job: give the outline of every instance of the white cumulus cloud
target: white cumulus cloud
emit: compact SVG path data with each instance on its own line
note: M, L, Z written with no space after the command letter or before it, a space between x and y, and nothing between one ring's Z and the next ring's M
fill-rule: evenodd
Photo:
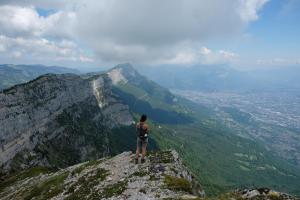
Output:
M50 36L67 37L72 35L73 28L76 18L76 13L68 11L59 11L46 17L40 16L34 7L23 7L17 6L5 5L0 7L0 34L15 37L19 36L24 37Z
M240 16L243 21L248 22L254 21L258 19L259 18L258 13L257 11L261 9L269 0L239 0L240 2L240 6L238 10Z
M93 0L47 0L43 1L33 0L22 1L18 0L2 0L0 4L0 34L12 40L25 40L17 51L27 55L21 48L29 48L28 44L39 47L38 42L49 41L44 46L45 50L36 48L34 52L38 56L49 55L49 51L56 51L59 58L65 50L64 58L68 55L73 58L77 52L87 49L94 54L93 58L82 53L77 54L77 60L84 61L94 61L98 63L116 63L120 62L149 63L177 63L181 64L199 62L216 63L232 61L237 56L229 51L220 51L206 52L202 47L206 41L217 39L224 39L229 40L242 33L249 23L259 18L259 12L267 2L267 0L165 0L103 0L99 1ZM55 9L54 13L44 17L39 15L36 8ZM70 48L62 50L59 44L63 41L72 41L75 45ZM0 52L15 51L5 45L0 44ZM73 53L69 53L71 48Z
M64 40L59 42L50 41L43 38L39 39L33 38L24 38L20 37L14 38L0 35L0 45L3 49L1 54L8 57L18 58L22 56L30 57L31 58L41 60L65 60L74 61L89 62L94 61L90 58L78 49L76 44L71 41Z

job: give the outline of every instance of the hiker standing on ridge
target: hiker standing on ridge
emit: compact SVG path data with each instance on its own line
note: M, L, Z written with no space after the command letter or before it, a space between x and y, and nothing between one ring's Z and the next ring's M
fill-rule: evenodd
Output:
M146 150L148 142L148 138L149 128L147 124L146 125L147 116L144 114L143 114L140 119L140 122L136 124L137 136L137 140L136 157L135 161L136 165L138 162L140 151L140 146L142 149L142 154L141 163L143 163L145 162Z

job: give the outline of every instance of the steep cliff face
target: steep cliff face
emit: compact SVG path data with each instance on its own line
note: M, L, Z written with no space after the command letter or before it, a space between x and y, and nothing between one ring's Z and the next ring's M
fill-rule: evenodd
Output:
M132 124L132 117L128 111L128 107L120 102L118 98L111 90L111 80L106 74L98 75L84 79L79 76L71 74L57 75L47 74L25 84L15 86L0 93L0 161L0 165L5 170L25 168L34 165L57 166L65 166L77 163L84 160L104 156L109 152L109 145L108 136L109 132L112 128Z
M161 152L150 153L147 160L144 164L134 164L134 155L130 152L125 152L114 157L83 163L54 172L48 172L40 168L32 169L10 178L6 179L4 187L0 188L0 199L6 200L11 199L64 199L68 200L75 199L87 199L91 200L96 199L130 199L135 200L140 199L199 199L199 197L204 196L204 192L201 187L182 163L176 151L165 151Z

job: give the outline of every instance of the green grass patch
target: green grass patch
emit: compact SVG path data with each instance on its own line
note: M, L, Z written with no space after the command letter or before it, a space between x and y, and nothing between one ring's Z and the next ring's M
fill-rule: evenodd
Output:
M99 159L101 160L93 160L89 161L86 163L78 167L73 170L73 173L78 174L79 174L85 169L88 167L97 165L101 163L102 161L103 163L103 159Z
M122 194L126 189L128 182L127 180L123 180L125 181L121 181L117 183L110 185L105 188L104 189L101 193L100 196L100 198L108 198Z
M68 176L68 172L65 172L58 175L54 176L43 182L37 185L30 189L30 191L27 191L24 197L24 200L29 200L34 198L43 199L49 199L56 196L64 190L64 181Z
M149 174L149 172L142 170L141 171L137 171L130 175L130 177L136 177L134 176L143 177Z
M3 179L4 180L0 182L0 192L1 192L6 188L14 184L19 181L24 180L24 179L33 177L37 176L41 174L49 173L51 170L47 168L43 167L36 167L29 169L22 172L17 173L13 174L8 177L4 177Z
M192 186L190 182L187 179L175 177L173 176L166 175L164 181L165 186L169 189L171 190L178 191L184 191L190 193L192 193Z
M151 162L158 163L172 163L174 162L174 158L172 152L170 151L159 151L155 152L149 152L149 158Z
M67 190L66 194L71 194L66 198L64 199L69 200L86 199L88 196L89 198L87 199L99 199L98 194L97 192L92 189L108 176L108 171L102 168L98 168L100 169L97 169L94 175L88 176L84 176L80 177L78 181L69 187L68 192Z

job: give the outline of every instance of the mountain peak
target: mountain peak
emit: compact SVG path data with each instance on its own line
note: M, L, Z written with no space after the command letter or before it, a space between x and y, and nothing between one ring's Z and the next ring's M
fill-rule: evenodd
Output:
M12 183L13 178L7 179L9 184L5 184L4 188L0 192L1 199L12 199L10 198L20 199L112 199L198 199L199 196L203 196L204 192L189 172L183 165L176 151L160 151L158 152L150 152L145 163L141 164L134 164L135 155L130 152L125 152L111 158L106 158L94 161L90 161L66 168L53 173L43 170L31 169L39 172L33 173L23 173L22 179ZM30 176L25 178L24 174Z
M108 70L108 74L113 83L113 84L117 84L122 81L126 83L128 80L132 80L136 78L139 74L135 69L130 63L125 63L123 64L119 64L113 68L109 71Z
M133 68L132 64L128 63L122 63L117 65L112 69L120 69L130 71L136 71L134 67Z

